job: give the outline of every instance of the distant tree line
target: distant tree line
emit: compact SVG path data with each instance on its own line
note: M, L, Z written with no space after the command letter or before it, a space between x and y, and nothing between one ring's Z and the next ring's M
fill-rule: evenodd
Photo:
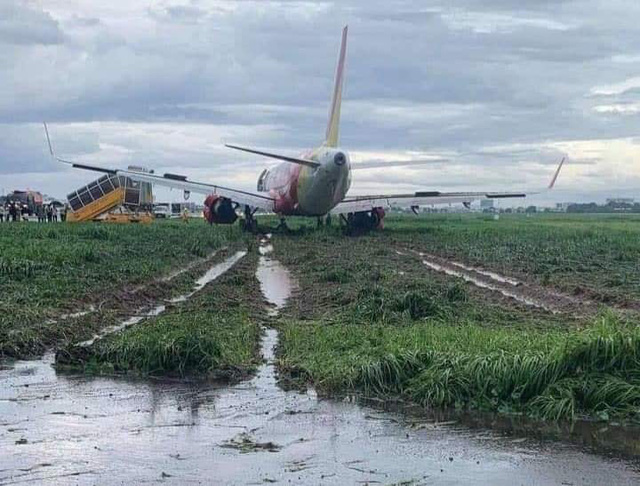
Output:
M635 213L640 213L640 203L608 203L604 205L599 205L593 202L591 203L572 204L567 207L567 213L618 213L622 212Z

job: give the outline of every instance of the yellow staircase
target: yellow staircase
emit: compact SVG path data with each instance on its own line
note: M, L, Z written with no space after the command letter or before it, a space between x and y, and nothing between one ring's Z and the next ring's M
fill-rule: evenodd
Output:
M151 189L151 184L136 182L129 178L112 174L107 174L69 194L67 199L72 211L67 214L67 221L72 222L89 221L99 219L110 222L152 222L153 216L147 212L139 212L142 208L149 207L153 200ZM128 169L142 172L146 172L144 168L132 166ZM119 208L119 212L113 210Z
M71 212L67 216L67 221L72 222L76 222L89 221L95 219L113 209L123 204L125 196L125 188L121 187L118 187L111 192Z

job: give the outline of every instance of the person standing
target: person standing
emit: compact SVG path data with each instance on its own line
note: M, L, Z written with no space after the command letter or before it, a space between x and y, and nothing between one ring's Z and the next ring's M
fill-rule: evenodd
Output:
M0 204L0 223L4 222L5 214L6 211L5 208L4 204Z
M9 214L11 218L12 222L16 222L18 217L18 209L15 203L16 202L11 202L9 208Z

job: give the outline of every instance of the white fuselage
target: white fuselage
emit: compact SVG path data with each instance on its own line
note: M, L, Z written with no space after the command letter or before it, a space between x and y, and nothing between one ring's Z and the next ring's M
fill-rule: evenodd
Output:
M334 148L320 147L314 151L303 155L305 159L320 163L319 167L313 167L284 163L265 170L260 176L258 182L258 191L267 192L275 199L275 212L284 215L294 215L321 216L326 214L344 199L350 186L351 180L351 167L348 152Z

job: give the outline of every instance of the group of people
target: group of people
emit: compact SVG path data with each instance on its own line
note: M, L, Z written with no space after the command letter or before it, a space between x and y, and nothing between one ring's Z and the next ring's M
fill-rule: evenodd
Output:
M23 209L19 203L15 202L9 202L5 204L0 204L0 222L4 222L6 220L7 222L12 221L16 222L22 219Z
M0 222L16 222L27 219L29 212L27 207L15 201L10 201L5 204L0 204ZM49 204L45 205L40 205L36 207L35 214L37 216L38 222L46 222L50 223L59 221L64 222L66 218L67 209L66 205L60 208L57 207L53 204Z
M50 223L59 221L64 222L66 219L66 205L60 208L59 208L52 204L47 205L39 206L36 213L38 217L38 222L46 222Z

